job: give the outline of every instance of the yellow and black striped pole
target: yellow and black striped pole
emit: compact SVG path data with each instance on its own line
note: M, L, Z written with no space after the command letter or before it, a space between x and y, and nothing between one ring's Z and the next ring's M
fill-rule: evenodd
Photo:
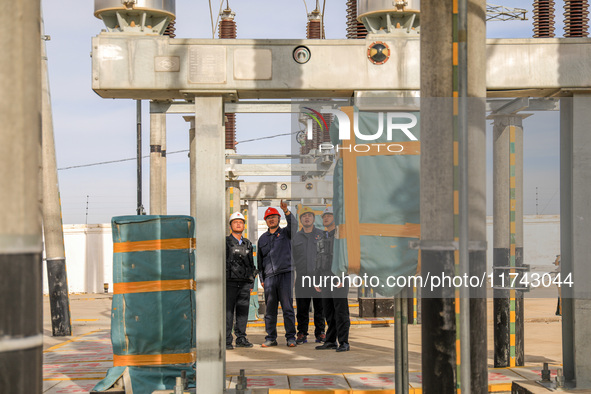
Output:
M521 281L523 270L523 212L522 203L523 161L522 148L523 136L522 119L519 115L501 116L494 116L493 140L494 216L494 250L493 254L494 280L494 318L497 323L494 327L494 341L495 345L494 360L495 367L524 366L523 292L517 289L522 287Z
M509 128L510 140L509 149L510 167L510 213L509 217L510 227L510 245L509 264L511 268L510 273L510 278L515 278L516 256L516 179L515 132L515 126L511 125ZM510 311L509 330L510 338L510 367L516 366L516 353L515 342L516 329L515 325L516 311L516 291L512 283L509 297Z
M486 266L485 169L485 100L486 95L485 14L486 5L484 0L426 0L421 2L421 263L422 277L437 275L453 276L466 273L483 275ZM457 289L452 286L431 292L424 288L421 301L423 389L425 393L479 393L488 391L486 343L486 298L484 288L472 289L467 293L466 289Z

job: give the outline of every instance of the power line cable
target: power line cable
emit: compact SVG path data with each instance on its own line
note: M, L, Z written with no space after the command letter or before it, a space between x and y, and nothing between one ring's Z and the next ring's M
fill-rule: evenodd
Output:
M552 201L560 189L557 189L554 193L550 199L546 204L543 209L542 208L541 214L543 214L548 206Z
M324 0L323 3L322 15L321 19L322 27L322 38L325 39L326 39L325 32L325 26L324 22L325 12L326 0Z
M80 168L102 165L108 164L119 163L129 161L137 160L137 156L133 158L129 158L107 161L98 162L86 164L58 168L58 170L66 170ZM282 133L274 135L245 140L237 141L236 144L245 143L263 140L275 138L282 136L291 135L297 134L300 131L295 131L297 132ZM184 150L173 151L167 152L167 155L171 155L181 153L186 153L190 151L188 149ZM145 159L150 157L149 154L141 157Z
M213 12L211 2L211 0L209 0L210 20L211 19L212 37L214 40L215 38L215 30L213 18Z
M221 14L223 7L224 0L221 0L220 2L220 6L218 12L218 16L217 16L215 25L217 28ZM215 39L215 32L213 38Z

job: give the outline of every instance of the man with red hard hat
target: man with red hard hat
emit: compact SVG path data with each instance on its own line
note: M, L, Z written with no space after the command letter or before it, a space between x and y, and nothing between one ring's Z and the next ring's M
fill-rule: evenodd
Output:
M258 267L261 284L264 288L266 308L265 319L266 340L261 346L266 347L277 346L277 323L278 305L281 303L288 347L296 347L295 333L295 316L293 306L293 296L292 292L293 280L293 273L291 253L292 216L285 202L281 201L280 206L285 215L288 226L283 228L279 227L280 215L276 208L269 207L263 216L269 229L259 237L257 250L258 254Z
M235 212L230 217L229 222L231 229L231 234L226 237L226 349L230 350L234 348L232 344L232 328L235 318L234 333L236 336L236 347L243 347L248 348L253 346L246 337L246 330L248 318L250 302L250 293L254 284L256 273L253 257L253 247L251 242L246 238L242 236L244 230L246 218L239 212Z

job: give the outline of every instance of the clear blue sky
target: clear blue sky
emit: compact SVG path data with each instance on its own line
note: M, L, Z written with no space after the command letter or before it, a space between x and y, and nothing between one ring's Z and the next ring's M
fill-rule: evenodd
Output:
M97 35L103 27L102 21L94 18L94 1L62 0L43 3L46 34L51 35L51 41L47 42L58 168L136 157L136 101L102 99L91 90L91 38ZM135 214L136 200L136 172L135 161L81 168L59 170L59 177L64 223L84 223L86 219L86 202L89 195L88 223L108 223L113 215ZM525 214L535 214L535 187L539 189L538 201L540 214L558 214L558 113L535 115L526 122L525 145ZM305 38L306 13L303 0L230 0L230 7L237 13L238 38ZM177 38L212 38L208 1L177 0ZM186 153L168 155L168 214L189 214L188 161ZM250 138L289 132L291 128L289 115L238 115L238 141ZM514 0L495 0L495 4L528 9L528 21L490 22L487 27L489 38L527 38L532 36L532 1ZM325 20L327 39L345 39L346 16L345 0L327 0ZM179 116L168 116L167 151L171 152L188 149L188 124ZM290 145L289 137L268 140L264 143L247 143L238 145L238 153L288 153ZM143 105L144 117L143 152L149 154L148 102ZM144 207L149 208L149 161L144 158ZM556 35L562 37L563 1L556 1L557 16ZM212 0L215 18L220 5L219 0ZM489 208L492 204L490 181L488 186ZM312 10L316 2L307 0L308 10Z

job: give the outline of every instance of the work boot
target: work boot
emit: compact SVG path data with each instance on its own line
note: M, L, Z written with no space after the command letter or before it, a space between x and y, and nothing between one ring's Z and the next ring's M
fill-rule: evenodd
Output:
M333 342L326 342L319 346L316 346L315 349L318 350L337 349L337 344Z
M297 332L296 343L299 344L307 343L307 335L301 332L299 332L298 334Z
M265 347L269 347L276 346L278 345L276 340L267 340L260 346Z
M249 342L247 338L241 338L236 341L236 347L239 348L249 348L253 347L253 344Z

